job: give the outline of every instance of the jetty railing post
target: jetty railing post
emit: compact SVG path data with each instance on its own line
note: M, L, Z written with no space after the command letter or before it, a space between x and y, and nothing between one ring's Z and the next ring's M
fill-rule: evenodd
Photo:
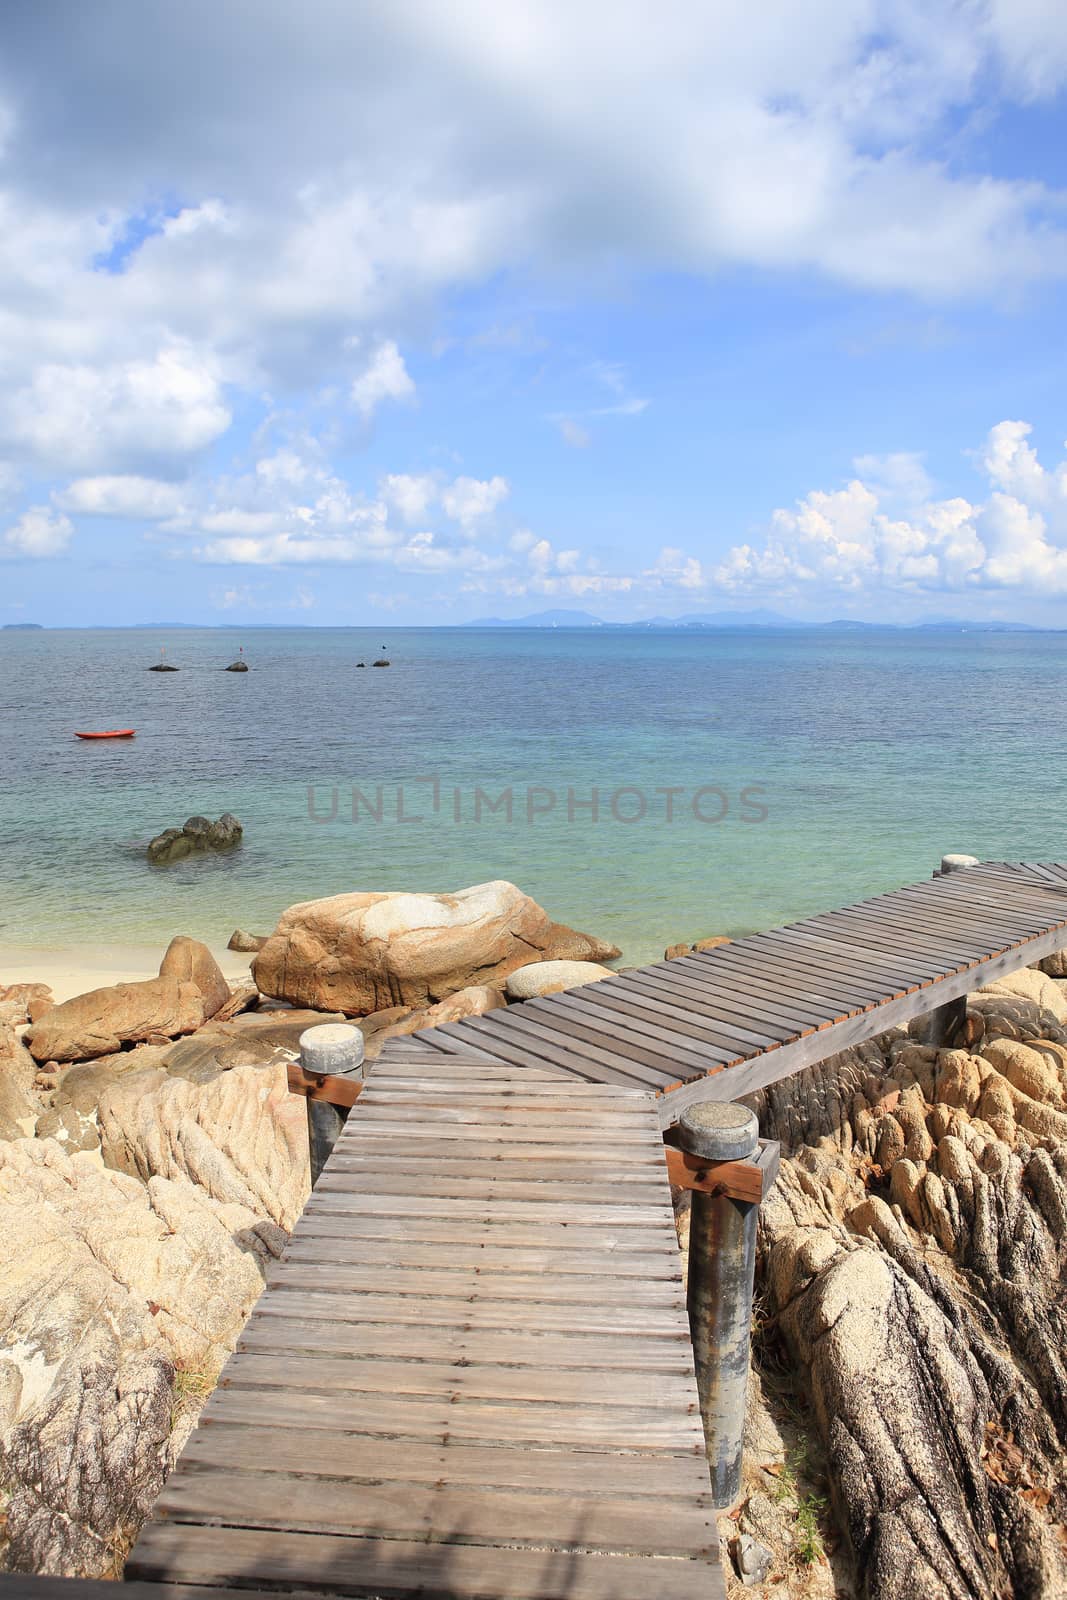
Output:
M935 1048L942 1048L949 1044L966 1021L967 999L966 994L932 1011L925 1028L925 1043ZM945 876L980 864L977 858L969 855L955 853L942 856L938 876Z
M693 1190L690 1224L687 1301L697 1381L714 1504L730 1506L739 1496L750 1347L758 1204ZM756 1154L760 1132L755 1114L737 1103L704 1102L684 1110L678 1124L678 1145L690 1154L713 1161L746 1160Z
M344 1024L323 1024L304 1030L299 1039L300 1061L305 1072L317 1076L333 1075L363 1078L364 1038L358 1026ZM329 1102L313 1100L309 1094L306 1100L311 1183L313 1189L347 1119L348 1111Z

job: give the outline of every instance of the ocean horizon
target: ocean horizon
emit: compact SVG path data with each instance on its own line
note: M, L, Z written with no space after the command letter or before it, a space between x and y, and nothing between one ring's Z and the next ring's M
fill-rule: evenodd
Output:
M72 629L5 629L0 637L0 790L6 843L0 861L0 943L29 947L162 943L178 931L223 944L234 926L266 933L289 903L353 889L444 891L495 878L512 879L560 920L615 941L628 962L649 961L672 942L772 926L928 875L946 850L1010 859L1060 856L1056 777L1066 741L1053 712L1067 675L1067 636L1052 632L826 629L396 628L173 628ZM196 813L213 818L230 810L245 826L241 848L154 869L143 854L150 837ZM83 743L74 732L119 726L137 729L132 741ZM148 673L163 647L179 673ZM225 674L243 644L249 673Z

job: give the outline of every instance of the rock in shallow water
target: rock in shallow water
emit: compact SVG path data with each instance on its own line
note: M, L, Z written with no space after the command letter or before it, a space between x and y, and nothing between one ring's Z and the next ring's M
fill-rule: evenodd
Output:
M152 838L146 849L147 859L155 866L166 866L201 851L223 851L231 849L240 843L243 835L243 827L237 818L230 813L225 813L213 823L207 817L197 816L189 818L181 828L169 828Z

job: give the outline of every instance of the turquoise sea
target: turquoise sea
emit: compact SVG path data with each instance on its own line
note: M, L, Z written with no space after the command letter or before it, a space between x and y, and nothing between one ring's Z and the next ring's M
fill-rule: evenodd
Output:
M1061 811L1066 754L1067 635L910 632L378 629L0 631L0 943L31 946L161 942L180 930L221 944L236 924L262 933L291 902L356 888L447 890L499 876L515 880L560 919L614 939L631 961L654 958L668 942L771 925L928 875L944 851L1067 859ZM154 870L143 857L149 837L197 812L214 817L229 809L245 824L240 850ZM89 745L74 730L134 725L135 741ZM242 676L221 671L243 645L251 670ZM148 673L162 645L179 673ZM392 666L372 668L383 649Z

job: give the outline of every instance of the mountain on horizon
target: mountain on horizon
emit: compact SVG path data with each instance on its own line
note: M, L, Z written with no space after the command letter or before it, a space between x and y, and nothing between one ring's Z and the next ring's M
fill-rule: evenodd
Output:
M457 625L470 628L577 627L602 627L607 625L599 618L584 611L561 609L554 609L522 617L508 619L496 617L481 618Z

